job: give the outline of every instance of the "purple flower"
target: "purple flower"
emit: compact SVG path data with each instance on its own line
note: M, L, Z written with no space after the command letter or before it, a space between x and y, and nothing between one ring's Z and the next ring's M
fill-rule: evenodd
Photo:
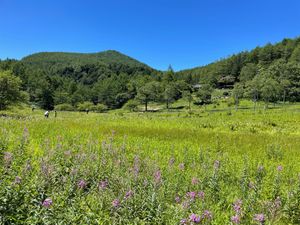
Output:
M179 165L179 169L182 170L186 169L185 168L185 167L184 163L180 163Z
M87 184L84 180L80 180L77 185L79 189L85 189L87 185Z
M189 216L190 221L195 223L197 223L195 224L200 223L201 219L201 217L200 216L193 213Z
M127 192L126 193L124 198L127 199L133 196L133 192L134 191L130 190Z
M4 162L6 167L9 167L11 165L13 158L13 154L9 152L4 152Z
M283 169L283 166L279 165L277 168L277 169L280 173Z
M180 203L180 197L178 196L175 197L175 202L178 203Z
M21 184L21 179L22 181L21 177L17 176L15 178L14 184Z
M52 204L53 203L51 198L47 198L43 201L42 205L43 207L48 208L49 208Z
M175 162L175 158L173 156L171 159L170 157L169 164L171 167Z
M259 173L260 172L264 171L264 168L261 164L258 168Z
M195 177L193 177L191 181L192 185L195 185L199 183L199 179Z
M235 215L231 217L231 219L232 223L237 224L239 224L241 220L240 216L239 215Z
M196 192L187 192L187 196L192 200L194 200L197 194Z
M252 181L250 181L248 185L250 189L255 189L255 183Z
M201 192L198 192L198 197L203 200L205 196L205 193L203 191L199 191Z
M156 184L160 183L162 181L161 172L162 171L158 170L154 173L154 179Z
M234 202L233 207L234 211L238 214L240 214L241 210L242 202L242 200L238 199L238 200Z
M254 216L254 220L261 223L261 224L265 222L265 218L264 214L255 214Z
M220 161L219 160L215 160L214 163L214 167L215 169L219 169L220 165Z
M108 181L106 180L102 181L100 181L98 185L99 189L104 190L108 187Z
M202 215L202 218L210 220L212 219L212 214L209 210L205 210Z
M187 224L187 219L182 219L180 222L180 224L185 225Z
M112 202L112 206L116 208L120 206L120 201L118 199L114 199Z

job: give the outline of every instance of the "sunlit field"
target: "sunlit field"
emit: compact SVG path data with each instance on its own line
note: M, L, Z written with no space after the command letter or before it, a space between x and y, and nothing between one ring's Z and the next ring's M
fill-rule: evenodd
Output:
M205 109L195 105L191 113L184 109L151 113L116 111L105 113L57 112L57 118L52 111L48 119L43 117L43 111L38 110L24 109L14 112L4 112L0 120L0 152L1 156L0 195L0 224L300 224L300 106L295 104L266 109L259 108L255 111L251 108L235 110L226 110L221 106L210 106Z

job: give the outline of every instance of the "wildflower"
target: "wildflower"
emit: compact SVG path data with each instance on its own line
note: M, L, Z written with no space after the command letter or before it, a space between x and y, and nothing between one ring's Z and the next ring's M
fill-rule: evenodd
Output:
M235 224L239 224L241 220L241 219L239 215L235 215L231 217L231 222Z
M197 194L196 192L187 192L187 196L190 197L191 200L194 200Z
M133 192L134 191L130 190L127 192L126 193L124 198L127 199L133 196Z
M261 224L265 222L265 218L264 214L255 214L254 216L254 220L261 223Z
M259 173L260 172L264 171L264 168L261 164L258 168Z
M219 160L215 160L214 163L214 167L215 169L219 169L220 165L220 161Z
M26 141L29 137L29 131L27 127L25 127L23 131L23 137Z
M158 170L154 173L155 184L156 182L157 184L161 182L162 180L161 176L161 172L162 171Z
M64 152L65 157L70 157L71 155L71 151L69 150Z
M186 169L185 168L185 167L184 163L180 163L179 165L179 169L182 170Z
M197 192L199 193L197 194L200 199L204 199L205 195L206 194L202 191L199 191L201 192Z
M112 202L112 206L116 208L120 206L120 201L118 199L114 199Z
M51 198L47 198L43 201L42 205L43 207L48 208L49 208L52 204L53 203Z
M280 165L277 167L277 171L281 172L283 170L283 166Z
M11 165L13 158L13 154L9 152L4 152L4 163L6 167L9 167Z
M233 207L234 211L238 214L240 214L241 210L242 202L242 200L238 199L238 200L234 202Z
M175 158L173 156L171 159L170 157L169 164L171 167L175 162Z
M195 223L197 223L195 224L200 223L201 219L201 217L193 213L189 216L190 221Z
M85 189L87 185L87 184L84 180L80 180L77 185L79 189Z
M192 185L195 185L199 183L199 179L194 177L193 177L191 181Z
M202 218L210 220L212 219L212 214L209 210L205 210L202 215Z
M17 176L16 177L14 183L15 184L21 184L21 177Z
M185 225L187 224L187 219L182 219L180 222L180 224Z
M279 209L281 207L282 203L280 197L277 197L274 202L274 205L275 209Z
M250 181L248 185L250 189L255 189L255 185L254 182Z
M178 203L180 202L180 197L178 196L175 197L175 202Z
M190 207L190 202L189 201L185 201L183 202L182 203L182 207L186 209Z
M102 181L100 181L98 185L98 186L101 190L105 190L108 186L108 181L106 180Z

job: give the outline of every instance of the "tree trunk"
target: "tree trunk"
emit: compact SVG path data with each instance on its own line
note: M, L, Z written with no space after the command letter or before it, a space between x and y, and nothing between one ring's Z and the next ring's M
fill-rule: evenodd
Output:
M148 104L147 100L146 102L145 100L145 110L147 113Z

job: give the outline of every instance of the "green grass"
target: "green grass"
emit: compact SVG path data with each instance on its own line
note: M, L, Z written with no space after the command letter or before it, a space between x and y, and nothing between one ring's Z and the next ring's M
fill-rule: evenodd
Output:
M193 106L192 113L185 110L164 110L154 113L131 113L121 110L99 114L95 113L59 112L56 119L52 112L49 119L43 118L43 111L37 110L33 112L26 108L10 110L2 113L5 117L0 118L1 130L1 152L12 152L16 159L10 170L2 166L1 184L0 211L5 215L2 219L8 224L17 223L17 219L25 221L29 224L47 223L52 224L62 221L72 221L77 224L179 224L180 219L188 217L192 213L201 214L206 208L212 212L214 218L204 222L208 224L230 224L230 217L235 213L231 206L236 199L243 199L243 213L240 215L244 224L257 224L253 219L254 214L264 213L266 217L266 224L298 224L300 211L297 207L295 196L289 193L298 193L300 165L300 104L280 105L264 111L261 106L255 113L250 102L242 100L240 110L236 111L223 102L205 107ZM197 201L187 208L183 207L187 191L202 191L206 193L205 202ZM120 198L129 188L135 192L132 202L122 202L121 207L116 210L110 206L113 198ZM56 166L50 180L41 173L40 165L43 161ZM111 181L110 190L103 195L97 192L97 182L105 178ZM133 178L130 171L136 157L140 160L140 174L138 178ZM275 201L278 196L282 202L282 207L274 214L267 205ZM84 179L90 184L83 193L76 189L78 179ZM23 175L22 169L29 158L34 170L30 175ZM40 203L47 197L54 199L51 208L44 209ZM158 170L162 173L162 183L156 184L152 174ZM12 183L16 175L22 177L23 186L15 187ZM3 198L16 199L19 204L7 206ZM69 174L71 169L77 167L81 172L74 178ZM261 164L264 168L263 181L260 181L258 169ZM76 155L85 154L88 160L80 163ZM63 154L68 151L72 151L73 159L66 159ZM201 182L195 186L191 184L192 177L197 177ZM61 186L57 179L66 176L66 184ZM215 160L220 161L220 169L213 168ZM8 208L16 209L20 214L10 214ZM177 194L182 200L179 204L173 201ZM178 101L173 106L183 106L186 102ZM256 189L248 188L251 183L255 183ZM283 171L277 172L278 165L283 166ZM29 137L26 130L24 144L24 128L28 129ZM169 161L175 159L174 165L170 166ZM146 179L150 186L143 186ZM105 157L106 164L101 161L101 157ZM183 170L178 167L183 163ZM20 197L22 192L26 199ZM15 197L11 192L17 192ZM34 216L34 212L40 213Z

